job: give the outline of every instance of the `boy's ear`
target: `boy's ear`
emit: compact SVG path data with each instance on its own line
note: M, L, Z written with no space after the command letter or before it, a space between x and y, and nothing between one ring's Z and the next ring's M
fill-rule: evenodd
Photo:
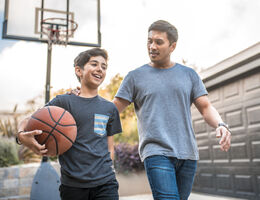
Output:
M82 73L82 69L78 66L75 66L75 74L79 77L81 77Z

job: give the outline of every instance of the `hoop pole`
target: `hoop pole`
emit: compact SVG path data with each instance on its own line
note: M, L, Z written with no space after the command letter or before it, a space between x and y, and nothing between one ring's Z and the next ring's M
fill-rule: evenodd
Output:
M51 71L51 63L52 47L52 43L48 43L47 60L47 64L46 77L45 94L45 104L49 102L50 98L50 91L51 85L50 87ZM48 157L44 156L43 155L41 163L42 162L46 162L48 161Z
M51 63L52 47L52 43L51 43L49 44L48 45L47 61L46 81L45 92L45 103L48 103L50 99L50 86L51 88L50 84L51 68Z
M67 43L68 41L68 36L69 22L68 24L69 20L69 4L70 4L69 0L67 0L67 13L66 17L67 21L66 26L67 24L66 40Z
M98 5L97 12L97 16L98 24L97 22L98 36L98 45L101 46L101 33L100 28L101 24L100 9L100 0L97 1Z

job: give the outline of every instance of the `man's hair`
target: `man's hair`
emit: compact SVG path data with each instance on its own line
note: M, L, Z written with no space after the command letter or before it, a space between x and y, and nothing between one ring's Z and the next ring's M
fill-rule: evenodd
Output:
M105 49L97 48L94 48L87 50L80 53L74 60L74 67L78 66L82 69L84 69L85 64L89 61L91 57L101 56L106 60L108 60L108 55L106 50ZM80 82L80 79L77 75L77 77Z
M178 32L175 26L174 26L168 22L163 20L158 20L151 24L148 30L149 33L150 31L154 30L162 32L166 32L167 33L167 37L171 45L173 42L177 42L178 38Z

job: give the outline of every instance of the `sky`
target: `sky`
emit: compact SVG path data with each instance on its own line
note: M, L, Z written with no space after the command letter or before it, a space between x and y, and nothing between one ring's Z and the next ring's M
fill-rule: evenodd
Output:
M251 46L260 41L260 0L254 0L181 0L101 0L101 21L102 47L108 51L109 57L107 76L102 86L104 86L109 83L110 79L118 73L124 76L130 71L144 64L149 62L149 59L146 47L147 37L147 30L150 24L155 21L161 19L166 20L175 25L179 33L179 39L175 50L172 55L172 60L181 63L183 59L186 60L188 65L195 65L201 69L205 69ZM29 42L14 40L0 39L0 89L1 93L0 104L0 111L12 110L16 103L18 105L18 109L22 110L26 101L44 93L46 77L47 53L47 45L43 43ZM53 91L63 88L74 88L79 85L74 73L73 64L74 58L82 51L86 50L88 47L64 46L53 46L52 57L51 85ZM0 30L2 33L2 27L4 4L4 0L0 0L0 17L1 25Z

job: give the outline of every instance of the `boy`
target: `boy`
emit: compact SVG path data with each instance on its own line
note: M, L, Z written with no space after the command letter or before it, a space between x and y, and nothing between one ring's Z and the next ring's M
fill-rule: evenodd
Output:
M63 108L69 111L73 116L76 122L78 130L76 141L68 151L58 157L61 167L61 178L60 195L62 200L118 200L118 184L116 180L112 162L114 150L113 141L113 135L122 131L118 111L114 104L104 99L98 95L98 88L105 78L106 74L108 54L105 50L98 48L94 48L78 54L74 61L75 73L81 84L81 93L79 96L73 95L59 95L48 103L47 106L55 105ZM30 132L23 132L28 120L27 118L20 123L19 130L17 137L20 142L30 148L39 155L49 155L44 145L38 144L34 138L34 135L41 134L41 130L37 130Z

